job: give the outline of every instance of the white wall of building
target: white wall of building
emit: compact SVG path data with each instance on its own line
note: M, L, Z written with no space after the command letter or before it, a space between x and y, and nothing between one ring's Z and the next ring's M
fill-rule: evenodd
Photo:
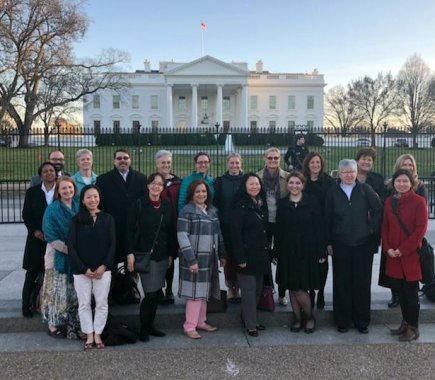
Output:
M228 125L233 128L249 128L255 120L259 129L269 127L272 120L277 128L288 127L290 120L297 125L306 125L309 121L316 127L323 127L323 99L324 77L316 72L309 74L272 73L249 71L245 62L226 63L208 55L188 63L161 62L159 72L151 72L149 62L145 62L145 70L125 74L125 79L130 83L130 87L118 92L106 90L100 91L94 96L88 96L84 99L83 118L85 128L92 128L99 123L101 128L114 128L114 123L118 123L121 129L131 129L134 122L139 122L142 128L149 129L153 125L160 129L169 128L191 128L212 126L216 123ZM307 109L307 96L312 96L314 100L314 109ZM288 96L295 96L295 109L289 108ZM276 97L276 108L271 110L270 103L270 96ZM251 96L257 96L257 108L251 108ZM207 97L208 106L206 110L202 109L202 97ZM114 96L119 96L119 108L114 108ZM208 124L203 122L207 113ZM192 100L196 95L196 106ZM94 97L99 97L99 105ZM185 109L179 109L184 103Z

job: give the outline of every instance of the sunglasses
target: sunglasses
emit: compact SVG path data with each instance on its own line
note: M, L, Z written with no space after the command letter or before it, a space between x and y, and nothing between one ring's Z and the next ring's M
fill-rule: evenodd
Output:
M115 158L117 159L116 160L120 161L123 160L128 160L131 158L127 156L119 156Z
M267 157L267 160L273 160L277 161L281 158L279 157Z

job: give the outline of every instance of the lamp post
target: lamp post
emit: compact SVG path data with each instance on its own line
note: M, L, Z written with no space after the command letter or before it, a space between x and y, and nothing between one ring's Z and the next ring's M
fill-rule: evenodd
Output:
M55 124L55 125L57 129L57 149L60 150L60 129L61 125L59 119L60 118L57 118Z
M141 125L139 121L138 121L136 125L137 131L137 149L138 155L137 159L138 163L138 169L140 172L141 168L141 162L140 158L141 154L141 150L140 145L141 147L140 140L140 133Z
M383 155L382 153L383 159L383 175L385 178L386 174L386 141L388 125L387 122L384 122L382 126L383 126Z
M214 126L216 130L216 173L218 173L219 157L219 142L218 137L219 139L219 133L218 135L220 125L217 121Z

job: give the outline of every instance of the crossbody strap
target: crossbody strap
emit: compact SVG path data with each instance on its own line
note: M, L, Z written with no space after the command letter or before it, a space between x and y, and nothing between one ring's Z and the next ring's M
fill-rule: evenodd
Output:
M152 254L157 241L158 236L160 231L163 219L163 212L162 212L158 228L156 232L152 246L150 252Z
M404 224L402 220L398 211L398 199L396 198L392 198L392 209L393 213L397 219L402 229L406 234L409 237L411 235L409 231Z

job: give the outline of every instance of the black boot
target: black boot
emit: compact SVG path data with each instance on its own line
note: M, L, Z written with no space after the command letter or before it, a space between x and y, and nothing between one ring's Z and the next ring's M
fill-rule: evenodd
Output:
M140 320L141 324L139 338L142 341L148 341L150 336L162 337L166 335L164 332L157 330L154 326L154 320L155 318L159 300L159 292L153 292L151 293L145 293L144 298L141 304L140 311Z
M139 340L143 342L145 342L149 341L149 335L148 331L149 327L149 316L150 310L149 299L145 296L141 303L140 308L140 325Z
M315 302L315 298L316 294L315 290L309 290L310 299L311 303L311 308L314 309Z
M398 293L392 290L391 292L392 294L390 302L388 303L388 307L390 308L394 308L398 306L399 304L399 298Z

